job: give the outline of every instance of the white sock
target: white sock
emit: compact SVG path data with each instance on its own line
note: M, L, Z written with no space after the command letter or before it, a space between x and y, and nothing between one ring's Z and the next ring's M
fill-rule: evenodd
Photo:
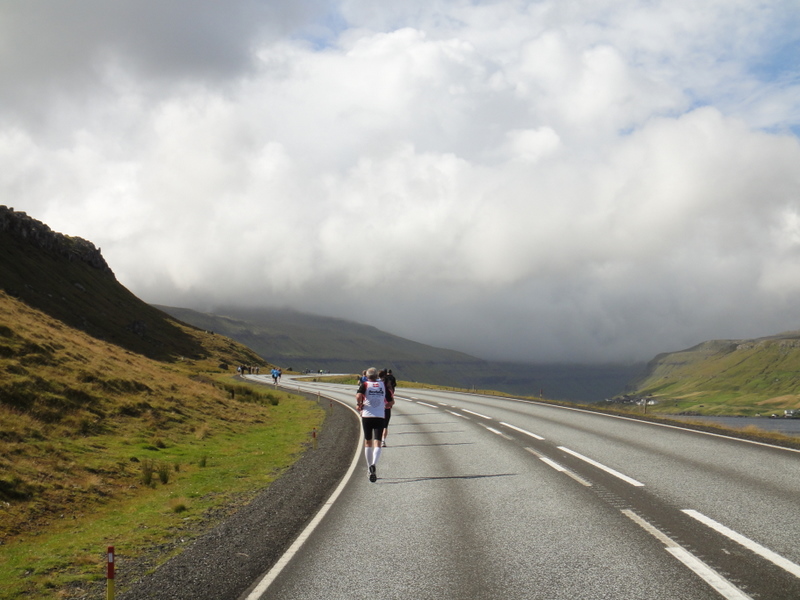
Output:
M373 463L373 449L370 445L369 447L365 447L365 455L368 466L372 465Z
M374 448L373 449L373 463L371 464L377 464L378 461L380 457L381 451L381 447L376 447Z

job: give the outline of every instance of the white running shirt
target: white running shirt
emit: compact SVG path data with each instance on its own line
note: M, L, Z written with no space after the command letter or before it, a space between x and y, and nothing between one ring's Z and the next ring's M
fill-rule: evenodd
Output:
M363 393L365 397L363 404L362 417L370 417L385 418L385 411L384 406L386 393L383 381L371 381L367 380L363 385L365 389Z

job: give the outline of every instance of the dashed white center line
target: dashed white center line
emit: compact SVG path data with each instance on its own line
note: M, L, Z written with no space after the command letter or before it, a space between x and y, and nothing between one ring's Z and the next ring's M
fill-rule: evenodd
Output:
M459 413L449 410L447 410L448 413L463 419L467 419L469 418Z
M545 438L536 434L521 428L512 425L504 422L499 423L504 426L524 434L534 438L541 441L545 440Z
M465 412L479 417L484 419L491 420L493 418L476 412L475 412L465 409L461 409Z
M426 402L421 401L417 401L418 404L426 406L433 408L438 408L438 406L426 403Z
M721 595L728 600L752 600L752 597L748 595L706 564L682 547L668 547L667 550L669 552L700 577Z
M512 438L506 435L502 432L494 428L481 424L480 425L489 431L507 440L512 440Z
M583 486L590 487L593 485L575 473L564 467L555 461L541 454L530 447L526 447L525 449L539 458L543 462L552 468L569 476Z
M682 512L695 519L764 558L795 576L800 578L800 566L787 559L752 540L736 532L695 510L685 509Z
M644 484L613 469L583 455L567 448L563 446L558 446L559 449L596 467L636 487L643 487Z

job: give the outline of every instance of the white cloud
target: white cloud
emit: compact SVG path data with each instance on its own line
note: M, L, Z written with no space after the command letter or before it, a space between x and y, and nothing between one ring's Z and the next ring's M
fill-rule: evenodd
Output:
M48 13L40 2L12 2L0 8L6 43L26 48L28 60L0 59L0 74L11 83L0 95L7 108L0 111L0 191L5 203L44 221L57 230L96 242L123 283L146 300L206 308L233 303L283 305L369 322L401 335L490 357L542 360L642 359L713 337L756 336L796 328L800 314L797 284L800 145L792 130L797 127L797 66L779 60L797 39L798 10L788 1L755 6L747 2L516 2L301 2L284 9L243 0L221 9L214 3L183 3L104 3L82 0Z

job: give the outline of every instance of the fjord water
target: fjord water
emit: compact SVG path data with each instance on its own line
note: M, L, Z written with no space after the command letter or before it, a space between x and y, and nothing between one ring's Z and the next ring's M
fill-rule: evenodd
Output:
M777 432L789 435L793 435L800 436L800 419L756 417L714 416L681 416L671 415L670 418L685 419L695 421L706 421L720 424L730 428L741 429L750 426L754 426L766 431Z

